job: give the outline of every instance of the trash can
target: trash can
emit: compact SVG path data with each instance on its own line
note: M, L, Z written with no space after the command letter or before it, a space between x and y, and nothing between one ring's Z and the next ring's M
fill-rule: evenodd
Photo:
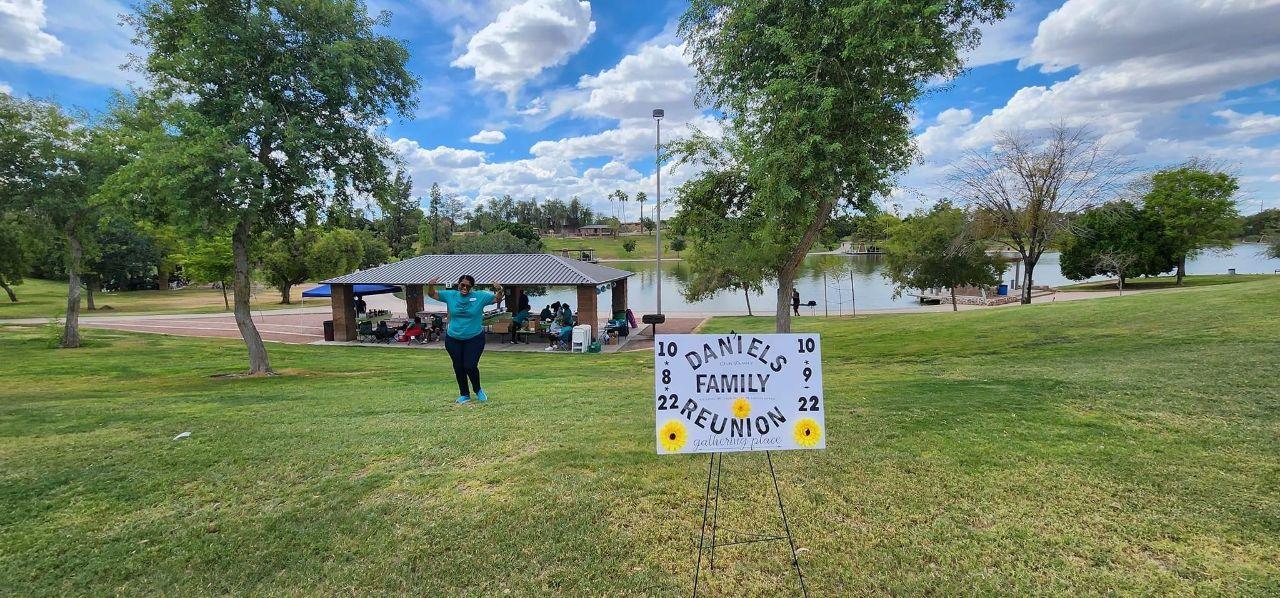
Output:
M1001 296L1007 296L1009 288L1007 284L999 284L997 295Z
M332 320L327 320L323 322L323 334L324 340L330 342L334 341L334 326Z

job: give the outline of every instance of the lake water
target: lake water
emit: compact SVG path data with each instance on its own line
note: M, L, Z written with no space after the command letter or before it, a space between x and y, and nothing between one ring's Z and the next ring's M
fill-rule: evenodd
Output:
M919 304L914 297L893 298L893 287L881 275L883 258L878 256L813 255L806 259L796 283L802 302L817 301L817 309L802 307L801 314L822 313L824 304L832 315L848 314L854 306L851 297L856 296L857 310L918 308ZM667 314L694 313L747 313L747 300L743 293L722 292L709 299L695 302L685 301L682 292L690 271L685 263L664 261L662 271L662 309ZM1280 268L1280 260L1266 257L1264 244L1240 244L1226 250L1204 252L1187 263L1188 274L1225 274L1230 267L1242 274L1270 274ZM604 262L607 266L637 272L629 281L628 303L636 314L655 313L657 278L653 262ZM1043 254L1035 270L1035 285L1060 286L1075 283L1062 276L1059 264L1059 253ZM571 289L554 289L545 295L531 298L535 313L544 305L556 301L568 301L577 309L576 295ZM750 295L750 305L757 315L774 313L776 288L766 286L765 293ZM608 305L609 295L607 290L601 297L602 310ZM1011 269L1003 275L1006 280L1013 277Z

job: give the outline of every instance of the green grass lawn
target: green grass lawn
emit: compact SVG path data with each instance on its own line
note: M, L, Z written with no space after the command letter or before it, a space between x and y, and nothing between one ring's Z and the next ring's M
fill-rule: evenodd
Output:
M609 237L570 238L547 237L543 239L548 252L559 254L559 250L563 248L576 248L587 247L595 250L597 259L654 259L656 252L655 237L651 233L644 235ZM663 258L676 258L679 254L669 250L670 234L664 231L663 244ZM631 252L626 252L622 245L628 240L636 241L636 249Z
M1196 275L1184 277L1183 287L1208 286L1246 282L1266 279L1271 275ZM1125 290L1134 290L1176 288L1176 276L1158 276L1152 277L1137 278L1126 280ZM1115 280L1083 283L1059 287L1060 290L1077 291L1113 291L1117 289L1117 284Z
M270 345L278 377L241 379L212 376L245 368L241 343L88 330L89 347L72 351L49 350L39 328L0 327L0 583L0 594L307 594L544 595L677 595L689 592L707 458L654 455L651 355L487 354L482 363L490 405L453 407L452 377L443 351ZM1280 580L1280 278L1220 287L983 311L798 320L798 328L823 333L828 450L777 454L775 461L812 596L1026 594L1277 595ZM707 595L795 595L784 543L721 548ZM778 529L762 456L738 454L725 459L721 526L733 531ZM724 318L708 324L715 331L770 329L766 318Z
M82 316L142 313L204 313L225 311L222 291L203 287L188 287L180 290L153 290L95 294L95 303L99 310L91 312L86 309L85 291L81 295ZM0 319L65 316L67 297L67 282L35 279L26 279L22 284L12 287L20 302L9 302L7 295L0 293ZM272 288L255 288L255 296L252 304L254 309L300 307L301 292L312 285L301 285L292 292L294 305L281 305L279 292ZM112 309L103 309L107 305Z

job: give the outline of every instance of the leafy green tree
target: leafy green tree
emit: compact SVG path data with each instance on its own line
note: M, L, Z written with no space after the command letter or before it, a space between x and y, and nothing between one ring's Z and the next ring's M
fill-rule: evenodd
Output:
M389 254L401 259L412 257L424 216L418 200L412 196L412 179L402 170L397 170L390 187L376 198L382 213L380 219L375 222L375 227L379 232L389 249Z
M676 252L678 257L680 253L685 250L687 243L683 236L674 236L669 242L668 246L670 250Z
M278 289L282 298L281 304L291 304L291 288L310 279L311 275L308 265L308 257L314 242L319 233L315 228L290 230L281 236L267 239L266 248L262 255L261 264L262 271L271 285Z
M78 321L86 245L92 243L94 228L108 199L100 192L103 181L119 167L123 158L118 151L120 125L127 116L131 105L116 99L108 114L95 121L69 116L54 104L39 100L21 100L0 92L0 183L0 210L27 209L57 229L65 250L65 269L68 279L66 314L60 346L64 348L80 347Z
M353 193L377 195L391 179L387 167L393 156L384 136L378 133L389 112L412 113L418 83L405 67L409 54L403 43L378 31L389 23L387 14L371 19L363 2L344 0L264 0L236 3L210 3L197 0L142 0L127 19L136 31L136 41L147 54L135 62L149 79L149 95L165 108L163 126L154 128L122 184L160 213L182 214L184 221L217 228L229 225L235 262L234 290L236 323L247 346L251 374L270 372L268 353L250 314L250 244L255 228L271 227L328 201L332 213L340 213Z
M1181 285L1185 274L1187 258L1206 248L1229 246L1238 225L1238 211L1233 197L1239 186L1234 176L1215 170L1206 163L1194 160L1184 165L1155 173L1151 178L1151 188L1144 198L1145 207L1162 223L1175 256L1177 267L1177 284Z
M194 283L214 283L221 289L224 300L224 307L227 311L231 309L227 294L227 288L235 276L236 265L231 240L226 236L216 236L196 241L187 252L177 257L182 266L184 275Z
M1081 280L1100 275L1117 277L1121 289L1128 277L1157 275L1173 268L1175 264L1173 250L1165 235L1162 223L1155 219L1150 212L1125 201L1110 203L1085 211L1072 223L1070 231L1061 241L1060 267L1065 276L1073 280Z
M170 282L178 264L176 257L184 251L184 239L178 227L170 224L158 224L144 220L141 225L150 239L152 245L156 251L156 269L157 285L160 290L169 290Z
M1256 237L1260 238L1265 236L1267 232L1280 227L1280 209L1274 208L1270 208L1241 218L1240 235L1246 238Z
M895 285L895 297L907 289L948 288L954 312L958 310L955 289L960 286L985 286L998 284L1001 271L997 257L986 253L985 243L974 235L974 226L966 212L943 201L928 211L920 211L889 229L885 265L885 277Z
M1268 245L1266 253L1270 258L1280 259L1280 228L1275 228L1264 231L1264 236Z
M0 212L0 286L7 294L11 302L19 302L12 286L21 285L24 276L31 266L33 260L32 243L28 229L22 225L23 212Z
M444 245L439 252L443 254L516 254L539 253L543 252L542 242L523 239L506 230L500 230L475 236L458 238Z
M334 229L318 236L307 255L306 262L310 275L321 280L331 278L352 272L359 268L365 255L362 240L357 232L347 229Z
M532 226L516 222L502 222L495 228L494 232L503 231L509 232L514 236L525 241L531 247L537 247L537 252L541 252L545 251L544 244L536 229Z
M759 261L728 262L717 258L712 253L697 253L689 255L689 278L683 282L682 293L689 302L707 300L722 291L743 292L749 316L754 316L750 301L750 293L764 293L763 285L770 277L769 273L759 267Z
M888 195L895 176L910 167L915 154L909 116L915 101L937 80L951 78L963 70L962 53L978 45L980 24L1001 19L1011 6L1007 0L907 0L892 2L873 0L692 0L678 26L699 79L699 98L728 116L729 151L748 183L735 209L769 216L738 221L728 211L723 222L699 217L692 239L697 243L717 236L715 229L747 223L760 225L747 236L752 254L778 276L776 331L790 332L789 300L797 271L838 205L865 210L875 195ZM682 210L718 199L694 193L694 186L679 195ZM676 146L677 154L685 157L707 146ZM739 262L743 257L727 253L721 258Z
M636 247L636 242L632 239L628 239L623 242L622 246L625 252L629 254L635 251Z
M393 256L390 246L381 238L368 229L360 229L355 231L360 239L362 250L358 269L366 269L382 265L392 261Z
M95 250L86 264L86 307L91 311L96 309L95 294L103 288L118 290L133 290L135 281L151 275L159 259L158 251L153 244L150 236L131 218L119 216L105 218L96 236Z

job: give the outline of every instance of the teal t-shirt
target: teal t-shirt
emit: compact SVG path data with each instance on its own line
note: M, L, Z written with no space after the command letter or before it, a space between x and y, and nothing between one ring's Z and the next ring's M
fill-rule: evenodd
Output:
M437 292L440 301L447 305L449 316L447 335L458 340L466 340L482 333L483 327L483 315L484 307L492 303L495 296L492 292L480 290L473 290L465 296L455 290L442 290Z

